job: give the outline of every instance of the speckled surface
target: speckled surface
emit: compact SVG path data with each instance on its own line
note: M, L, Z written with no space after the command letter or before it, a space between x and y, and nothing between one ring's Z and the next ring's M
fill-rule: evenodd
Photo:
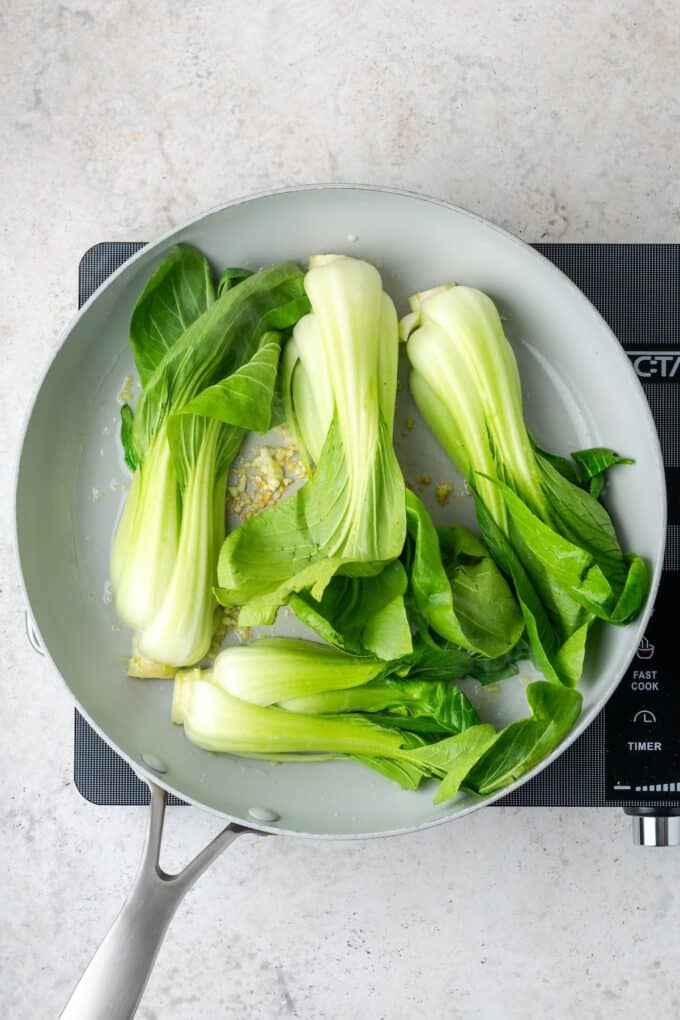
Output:
M530 240L680 241L678 62L680 23L667 5L649 0L390 2L331 2L63 3L9 0L0 12L1 146L3 158L0 330L0 491L8 494L26 404L76 303L76 261L96 240L150 238L199 211L235 196L288 183L325 180L374 182L424 191L477 210ZM470 1020L672 1017L680 1012L676 894L680 851L635 851L626 821L617 811L488 809L451 826L385 842L324 844L283 839L242 839L207 873L179 911L140 1007L141 1020L275 1020L399 1020L416 1014ZM3 876L0 1015L13 1018L56 1017L76 977L113 918L131 881L143 838L144 811L96 808L82 801L72 784L72 703L56 677L28 648L11 541L11 498L0 502L2 669L5 738L0 744L3 787L0 851ZM171 812L167 860L176 866L213 833L216 821L192 809Z

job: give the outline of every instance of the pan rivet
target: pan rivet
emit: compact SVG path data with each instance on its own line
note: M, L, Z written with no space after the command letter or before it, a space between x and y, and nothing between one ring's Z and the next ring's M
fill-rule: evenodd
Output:
M153 753L149 752L143 752L141 756L146 765L155 772L161 774L167 772L167 767L165 763Z
M248 809L248 816L254 820L264 823L272 823L278 821L280 817L278 813L266 807L255 806Z

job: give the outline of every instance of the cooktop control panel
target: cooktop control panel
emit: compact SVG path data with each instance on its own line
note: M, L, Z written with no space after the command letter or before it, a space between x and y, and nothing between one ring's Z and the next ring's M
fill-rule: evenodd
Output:
M606 800L628 803L632 801L654 803L663 801L680 803L680 694L676 673L677 654L673 636L679 625L678 608L680 601L680 573L665 571L646 633L627 672L605 709L606 733L605 766Z

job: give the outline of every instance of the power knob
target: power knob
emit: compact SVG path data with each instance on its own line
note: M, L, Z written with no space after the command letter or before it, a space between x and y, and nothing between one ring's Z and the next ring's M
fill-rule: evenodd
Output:
M624 808L625 813L631 816L633 828L633 841L636 846L661 847L680 846L680 808L666 808L652 806L648 807L628 807Z

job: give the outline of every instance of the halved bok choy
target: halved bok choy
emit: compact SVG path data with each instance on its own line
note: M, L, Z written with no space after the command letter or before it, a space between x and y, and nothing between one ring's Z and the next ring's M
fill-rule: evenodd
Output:
M587 634L595 618L620 626L634 619L646 600L649 583L647 567L639 556L622 552L611 518L598 499L603 472L623 459L603 447L574 454L573 460L543 453L528 433L523 416L520 380L516 360L494 303L484 293L465 286L445 285L411 298L412 311L401 323L411 367L410 387L421 414L474 492L479 523L490 554L512 581L521 607L532 657L548 680L574 686L581 677Z
M281 383L288 420L299 444L311 478L297 492L245 523L227 538L219 558L217 596L225 606L241 606L241 625L272 623L277 610L295 593L309 591L315 600L321 598L333 575L374 576L401 554L406 532L403 478L392 444L398 346L397 316L391 300L383 291L379 272L367 262L343 256L314 256L303 281L312 311L298 322L284 352ZM409 630L402 604L401 631Z
M491 793L524 774L559 744L580 714L581 694L565 687L540 681L526 687L530 715L496 732L491 725L480 723L477 713L463 693L450 684L391 677L383 662L360 659L315 643L291 639L263 639L247 646L228 648L219 654L212 669L180 670L175 679L172 720L183 727L188 739L205 750L291 762L330 757L349 757L412 790L426 777L441 781L434 802L452 799L461 788L480 795Z
M181 246L172 250L148 283L132 315L130 341L143 388L134 415L127 405L123 408L121 431L126 461L135 473L112 547L111 574L118 615L135 633L136 650L130 665L132 676L172 675L174 668L199 662L209 649L214 629L216 564L225 533L225 492L227 472L247 430L263 431L269 428L282 336L308 309L301 270L288 262L237 280L234 286L223 286L217 298L208 261L192 248Z

